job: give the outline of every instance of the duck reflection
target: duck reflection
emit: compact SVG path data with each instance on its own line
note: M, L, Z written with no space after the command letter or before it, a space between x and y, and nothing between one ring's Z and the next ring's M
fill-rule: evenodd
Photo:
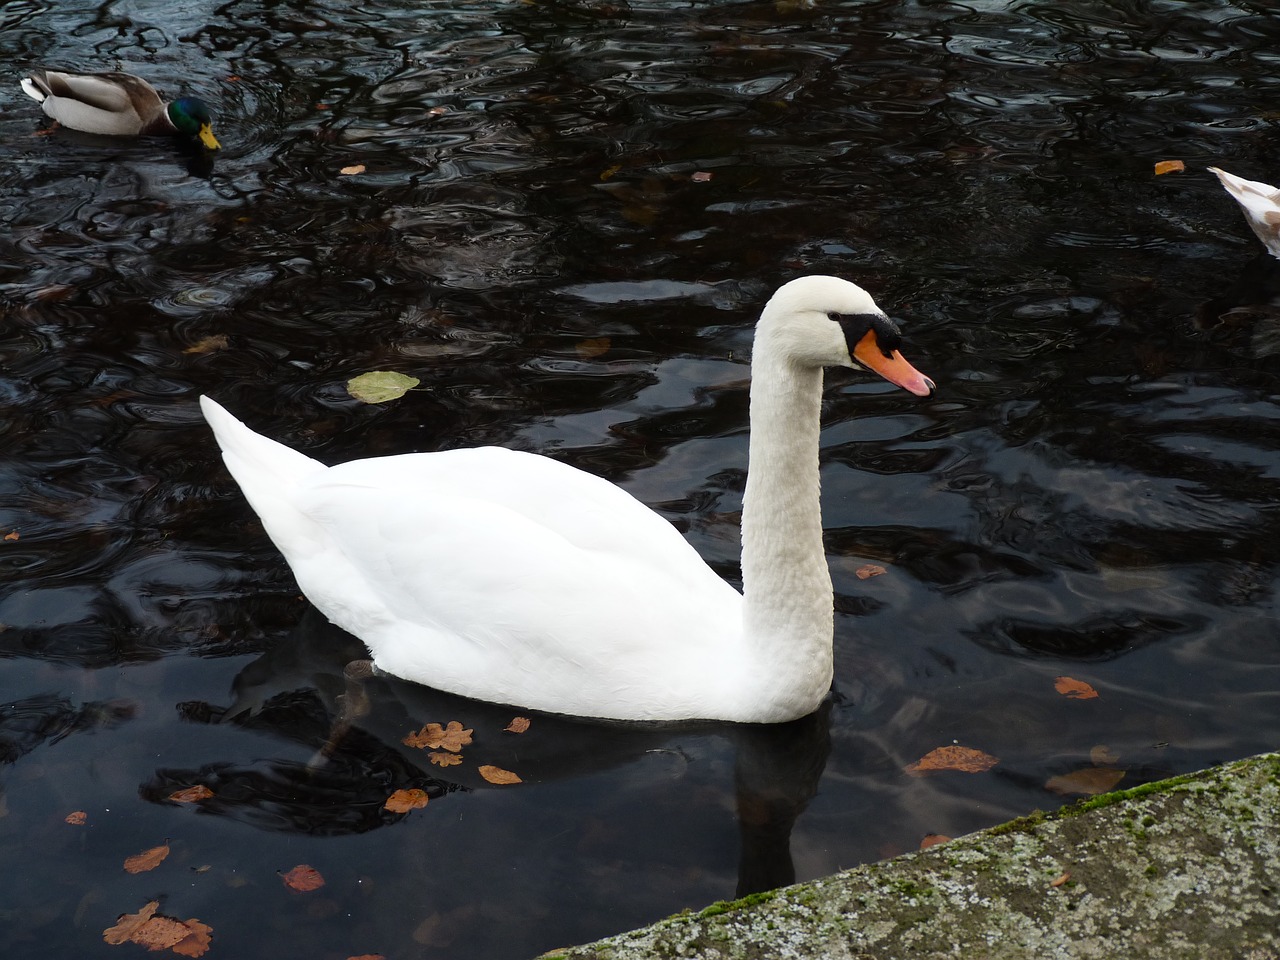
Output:
M310 759L272 759L251 764L211 763L197 769L161 769L140 791L146 799L164 803L175 791L200 783L214 794L199 802L203 811L239 819L264 828L327 835L363 832L395 823L407 815L386 810L385 801L396 789L419 788L432 802L454 791L513 789L490 782L494 770L515 772L523 783L566 781L625 767L660 752L680 766L689 762L680 745L691 738L722 737L733 749L736 808L741 844L737 890L739 896L792 883L796 879L790 848L791 829L815 793L829 752L829 709L790 723L773 725L621 723L543 714L466 699L391 677L349 668L367 654L361 642L310 612L291 637L245 667L234 680L231 704L222 706L201 701L179 704L180 714L189 722L234 724L306 746ZM420 747L405 743L408 734L422 730L429 722L469 731L469 743ZM518 715L531 720L526 732L507 729Z

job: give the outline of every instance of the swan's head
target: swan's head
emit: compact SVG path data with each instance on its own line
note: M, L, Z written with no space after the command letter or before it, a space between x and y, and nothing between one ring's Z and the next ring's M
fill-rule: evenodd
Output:
M901 336L898 326L877 306L870 294L854 283L832 276L809 276L793 280L779 288L764 309L757 330L758 345L761 337L773 340L775 349L790 361L809 366L844 366L871 372L918 396L930 396L935 384L905 360L899 351Z

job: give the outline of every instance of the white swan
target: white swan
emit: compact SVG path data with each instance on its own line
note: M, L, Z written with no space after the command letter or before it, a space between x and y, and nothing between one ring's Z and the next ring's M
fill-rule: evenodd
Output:
M1260 182L1243 179L1215 167L1209 167L1210 171L1216 174L1225 189L1237 202L1243 210L1248 224L1273 257L1280 258L1280 190L1273 186Z
M750 396L749 469L742 516L742 595L712 571L670 523L612 483L543 456L490 447L359 460L329 467L253 432L206 396L200 401L229 469L291 567L303 592L331 621L363 639L380 670L471 698L557 713L623 720L787 721L813 712L828 692L833 670L833 596L822 540L818 458L823 366L865 368L921 397L930 395L935 385L900 356L897 329L862 288L839 278L812 276L784 284L768 302L756 327Z

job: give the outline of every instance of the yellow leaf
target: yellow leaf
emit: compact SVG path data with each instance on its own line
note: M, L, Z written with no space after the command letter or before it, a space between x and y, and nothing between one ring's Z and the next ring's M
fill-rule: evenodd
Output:
M507 785L521 783L522 779L517 774L492 765L481 765L477 769L481 776L490 783L498 785Z
M919 760L907 766L904 771L915 776L938 771L956 771L972 773L984 772L999 762L998 758L978 750L959 746L947 746L934 749Z
M375 371L360 375L348 381L347 386L348 392L356 399L369 404L381 403L400 398L406 393L420 384L420 379L389 371Z

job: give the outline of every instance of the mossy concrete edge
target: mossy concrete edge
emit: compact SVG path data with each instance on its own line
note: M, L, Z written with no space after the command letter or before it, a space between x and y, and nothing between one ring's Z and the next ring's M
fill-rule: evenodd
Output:
M992 960L1045 960L1085 958L1140 960L1280 960L1280 754L1271 753L1084 801L1049 814L1034 814L927 849L817 880L671 917L642 929L546 955L571 960L766 960L924 960L974 956Z

